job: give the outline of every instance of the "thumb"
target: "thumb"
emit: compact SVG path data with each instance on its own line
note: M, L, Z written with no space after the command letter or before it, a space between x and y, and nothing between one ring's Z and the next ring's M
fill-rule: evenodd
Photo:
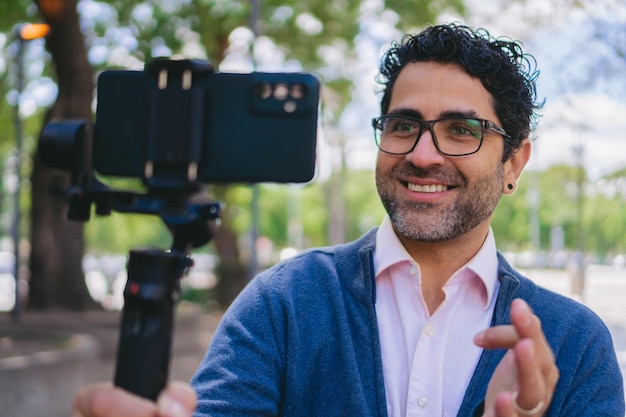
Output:
M192 388L187 384L180 382L170 382L159 396L157 400L158 415L161 417L191 417L196 407L197 399L196 395Z

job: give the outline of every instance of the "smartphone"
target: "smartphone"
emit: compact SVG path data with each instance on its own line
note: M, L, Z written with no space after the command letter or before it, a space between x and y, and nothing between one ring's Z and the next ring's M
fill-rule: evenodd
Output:
M221 73L212 71L209 66L193 61L161 61L155 68L147 66L144 71L111 70L100 73L97 84L97 103L94 138L94 168L101 175L143 178L145 182L162 187L175 187L186 182L219 183L255 183L262 182L299 183L311 181L315 172L316 147L320 85L316 77L306 73Z

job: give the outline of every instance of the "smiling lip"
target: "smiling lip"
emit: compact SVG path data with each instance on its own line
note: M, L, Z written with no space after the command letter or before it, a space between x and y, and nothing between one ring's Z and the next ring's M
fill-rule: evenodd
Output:
M435 184L423 185L407 182L407 188L412 191L416 192L427 193L434 193L447 191L449 186L441 184Z

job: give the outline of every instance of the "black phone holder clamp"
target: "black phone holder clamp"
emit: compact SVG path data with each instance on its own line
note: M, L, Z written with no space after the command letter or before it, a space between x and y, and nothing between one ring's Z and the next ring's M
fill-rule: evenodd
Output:
M194 88L194 82L197 78L211 76L214 72L213 66L206 61L200 60L172 60L165 58L156 58L147 63L144 70L150 77L156 77L156 82L152 84L148 91L148 119L146 149L146 159L144 165L144 181L150 189L194 187L198 179L198 170L202 157L204 93L201 89ZM184 177L179 176L180 171L187 173Z
M48 123L43 129L39 144L39 155L46 166L70 172L71 182L68 188L54 190L64 196L69 204L68 219L82 222L89 220L92 204L97 215L107 215L112 211L158 215L163 221L174 238L169 252L155 249L138 249L130 251L127 265L128 277L124 292L125 301L122 313L117 361L114 384L153 401L165 385L167 380L174 321L174 308L180 292L180 279L192 262L189 255L192 248L200 247L212 240L220 215L220 205L199 195L199 185L177 188L170 187L151 189L145 194L113 190L96 178L91 165L91 125L83 119Z

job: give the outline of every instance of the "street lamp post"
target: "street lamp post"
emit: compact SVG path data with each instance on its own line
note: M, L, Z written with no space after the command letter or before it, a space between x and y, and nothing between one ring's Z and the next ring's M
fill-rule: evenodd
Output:
M572 293L581 298L584 296L585 282L585 265L584 242L583 218L584 198L584 169L583 162L584 148L581 142L573 147L573 152L575 156L577 166L576 193L576 214L577 252L575 272L572 278Z
M14 166L16 182L13 192L13 220L11 233L14 255L15 302L12 313L14 318L18 317L20 313L20 252L19 248L20 244L20 228L21 216L20 207L21 181L21 173L23 141L23 130L20 105L21 98L24 88L24 55L26 44L28 41L44 37L49 33L49 25L45 24L21 24L16 27L15 31L17 38L18 46L16 54L16 86L17 94L15 106L15 133L16 137L15 162Z

